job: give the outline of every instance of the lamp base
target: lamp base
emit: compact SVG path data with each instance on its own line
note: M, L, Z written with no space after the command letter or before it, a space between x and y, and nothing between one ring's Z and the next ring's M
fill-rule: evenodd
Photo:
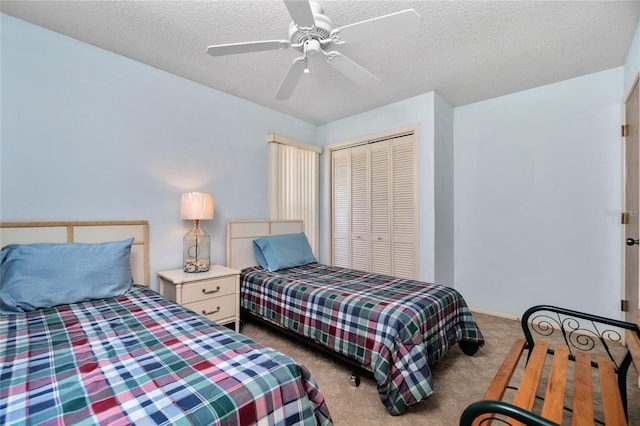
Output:
M201 272L205 272L210 270L210 260L204 260L200 259L200 260L189 259L184 261L183 270L189 273Z
M210 235L205 232L200 228L198 220L194 221L194 227L183 237L183 271L190 273L205 272L210 270Z

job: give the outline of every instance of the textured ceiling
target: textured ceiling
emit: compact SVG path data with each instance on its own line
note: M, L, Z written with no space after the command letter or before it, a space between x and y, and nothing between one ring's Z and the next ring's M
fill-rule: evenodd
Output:
M259 52L214 58L205 53L208 45L261 40L286 39L290 17L284 3L278 0L246 1L17 1L1 0L0 8L2 12L124 56L315 124L321 124L434 90L454 107L623 65L640 16L640 1L321 1L324 12L337 27L406 9L414 8L422 17L419 29L412 34L342 45L337 49L380 78L382 82L373 89L363 90L326 64L321 57L311 58L309 66L311 72L303 77L290 99L283 101L275 100L274 95L291 62L299 53L294 50Z

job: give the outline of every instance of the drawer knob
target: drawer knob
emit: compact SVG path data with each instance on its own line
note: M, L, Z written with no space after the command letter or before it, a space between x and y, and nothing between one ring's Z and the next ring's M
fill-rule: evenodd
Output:
M207 312L204 310L202 310L202 315L205 316L214 314L219 312L220 310L220 306L219 306L213 311Z
M211 294L216 293L220 291L220 286L217 286L216 289L212 290L210 290L202 289L202 293L205 294Z

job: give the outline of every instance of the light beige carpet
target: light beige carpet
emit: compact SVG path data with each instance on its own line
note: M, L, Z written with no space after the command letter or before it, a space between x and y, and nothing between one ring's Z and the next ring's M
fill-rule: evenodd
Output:
M292 357L309 369L315 378L325 398L335 424L339 426L346 425L391 425L413 425L450 426L457 425L461 414L468 404L481 398L509 349L514 339L522 336L519 322L513 320L475 313L475 318L485 337L486 343L475 356L469 357L456 346L439 362L432 366L434 385L434 395L399 416L390 416L379 399L375 382L371 376L362 375L360 387L352 387L350 381L351 369L332 358L316 351L308 346L291 340L267 327L251 322L246 323L242 329L242 333L263 344L274 348ZM640 392L633 367L629 384L630 425L640 426Z

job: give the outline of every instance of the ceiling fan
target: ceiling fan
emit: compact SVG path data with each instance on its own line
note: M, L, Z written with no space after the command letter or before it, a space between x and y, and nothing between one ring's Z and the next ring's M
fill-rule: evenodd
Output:
M306 0L283 0L292 19L289 27L288 40L269 40L216 45L207 47L207 53L213 56L221 56L253 52L275 50L282 50L292 47L303 54L293 60L275 95L276 99L285 100L291 96L303 73L309 73L308 58L322 53L328 63L355 83L365 87L381 82L377 77L340 52L330 49L334 46L403 34L411 31L418 26L421 17L415 10L410 9L336 28L317 2Z

